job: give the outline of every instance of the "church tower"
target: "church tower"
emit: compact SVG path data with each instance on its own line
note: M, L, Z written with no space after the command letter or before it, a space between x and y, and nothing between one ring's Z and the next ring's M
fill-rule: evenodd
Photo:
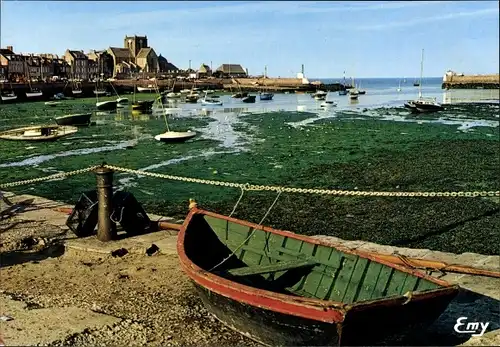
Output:
M131 52L134 57L136 57L139 51L143 48L148 48L147 36L139 36L133 35L135 36L125 36L124 43L124 48L128 48Z

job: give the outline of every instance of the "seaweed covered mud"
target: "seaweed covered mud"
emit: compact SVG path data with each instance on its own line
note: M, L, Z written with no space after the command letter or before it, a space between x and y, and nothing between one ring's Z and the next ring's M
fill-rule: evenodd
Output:
M499 104L464 104L447 106L444 112L416 116L401 107L356 108L350 107L327 110L311 107L308 112L274 110L269 112L242 112L235 109L204 110L194 109L170 116L171 127L196 130L201 135L183 144L168 145L154 141L153 136L164 130L164 118L148 114L139 119L131 115L94 117L99 121L96 126L82 129L75 136L57 142L32 145L27 143L0 143L0 183L42 176L61 171L69 171L105 162L118 166L166 174L242 183L310 188L357 190L362 191L498 191L499 161ZM418 197L345 197L282 193L263 224L304 234L324 234L351 240L360 240L405 247L425 248L455 253L470 252L485 254L499 254L500 237L495 228L499 222L499 202L497 198ZM230 214L241 193L240 189L198 184L116 173L113 179L117 188L130 190L149 212L183 218L187 211L187 200L194 197L203 208L226 214ZM53 181L11 189L71 203L75 202L80 193L94 187L95 179L90 173ZM234 213L236 218L259 222L271 205L276 196L274 192L245 191ZM11 118L18 119L34 110L13 114Z

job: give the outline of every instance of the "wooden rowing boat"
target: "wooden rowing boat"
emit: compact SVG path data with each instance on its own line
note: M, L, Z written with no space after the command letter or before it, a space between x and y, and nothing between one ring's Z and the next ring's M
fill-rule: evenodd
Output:
M33 126L14 129L8 130L0 133L0 139L11 140L38 141L49 141L53 140L76 133L78 130L78 128L71 126L50 125L46 126Z
M227 326L264 345L281 346L355 345L375 343L391 337L400 336L431 324L445 309L458 292L459 287L429 276L421 272L377 258L372 254L322 242L310 237L273 229L202 210L193 207L181 228L177 245L181 266L194 283L208 311Z

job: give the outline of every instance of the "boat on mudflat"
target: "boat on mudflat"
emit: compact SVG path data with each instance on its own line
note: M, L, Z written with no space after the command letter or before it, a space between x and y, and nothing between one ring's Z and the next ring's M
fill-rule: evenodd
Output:
M3 102L6 102L13 101L17 99L17 95L13 92L6 92L8 93L1 94L0 97Z
M78 128L71 126L49 125L47 126L34 126L18 128L0 132L0 139L11 140L38 141L51 141L66 136L76 133L78 130Z
M92 113L84 113L80 114L72 114L56 117L55 120L58 125L75 125L73 126L82 125L89 125Z
M155 136L156 141L171 143L177 143L184 142L196 136L196 132L190 131L183 132L173 131L166 131L166 132Z
M242 102L247 103L255 103L256 99L256 96L254 95L248 95L244 97L241 100Z
M116 110L117 106L117 101L115 100L113 101L107 101L97 102L96 104L96 108L99 110L103 110L107 111Z
M177 249L181 266L193 282L209 312L230 328L264 345L271 346L319 346L371 344L413 331L418 331L438 318L458 292L459 287L427 275L420 271L384 260L373 253L364 252L321 241L315 238L274 229L206 211L193 207L179 231Z
M272 93L263 93L265 92L259 94L259 96L261 101L265 101L272 100L274 96L274 94Z
M155 101L156 100L140 100L132 103L132 110L143 111L147 111L151 110Z

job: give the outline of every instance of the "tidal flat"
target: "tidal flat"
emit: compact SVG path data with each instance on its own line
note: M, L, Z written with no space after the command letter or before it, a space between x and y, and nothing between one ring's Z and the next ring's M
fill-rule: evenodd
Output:
M0 141L0 184L75 170L102 163L165 174L231 182L294 187L367 191L498 191L500 161L498 104L461 104L447 107L443 112L421 116L411 114L402 107L385 107L320 110L310 107L306 112L278 109L263 111L245 109L241 107L206 109L198 105L190 109L172 110L167 117L170 129L182 131L190 129L200 133L194 139L182 144L166 144L155 141L154 136L166 130L163 111L150 114L134 114L125 109L113 114L99 113L92 115L96 125L81 128L77 134L52 142L40 143ZM345 197L283 193L265 220L265 225L309 235L330 235L349 240L362 240L401 247L424 248L456 253L471 252L494 255L499 253L500 235L497 230L500 220L499 198L413 197ZM114 176L115 188L131 191L148 212L183 218L187 212L189 198L195 198L200 207L224 214L230 214L241 193L240 189L167 180L116 172ZM49 109L42 103L0 105L0 130L34 124L49 124L56 115L92 111L93 103L87 99L67 101L62 109ZM19 193L23 192L74 204L82 192L95 189L95 176L88 173L57 180L5 189ZM232 216L258 223L276 198L276 192L246 191Z

